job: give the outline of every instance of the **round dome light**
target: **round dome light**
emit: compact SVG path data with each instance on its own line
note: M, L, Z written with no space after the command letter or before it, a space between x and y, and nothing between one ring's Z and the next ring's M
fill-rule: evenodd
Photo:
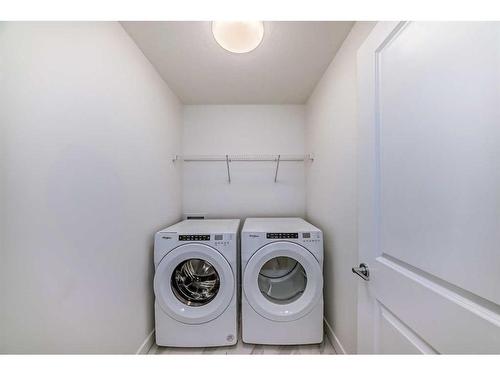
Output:
M262 40L264 35L264 26L262 21L231 22L219 21L214 21L212 24L212 32L217 43L223 48L234 53L246 53L251 51L258 47Z

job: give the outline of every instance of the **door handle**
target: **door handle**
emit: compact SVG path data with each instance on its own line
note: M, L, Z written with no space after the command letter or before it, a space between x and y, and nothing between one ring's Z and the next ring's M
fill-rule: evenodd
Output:
M367 265L364 263L360 263L359 267L354 267L352 268L352 272L361 277L363 280L368 281L369 281L369 277L370 275L368 265Z

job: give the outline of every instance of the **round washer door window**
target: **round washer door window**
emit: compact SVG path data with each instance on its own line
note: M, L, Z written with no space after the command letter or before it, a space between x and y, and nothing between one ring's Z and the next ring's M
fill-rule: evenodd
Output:
M168 253L162 258L155 271L154 284L154 289L156 301L163 311L176 320L188 324L198 324L207 322L216 318L226 310L234 296L235 286L235 277L229 264L222 254L210 246L194 243L179 246Z
M175 269L172 275L171 282L172 289L176 297L183 303L189 306L203 306L207 304L215 298L220 288L220 278L214 266L206 260L194 258L182 261Z
M317 260L306 248L292 242L280 241L263 246L250 258L245 268L243 278L243 290L250 305L257 313L266 318L275 321L293 321L306 315L319 303L322 298L323 279L322 270Z

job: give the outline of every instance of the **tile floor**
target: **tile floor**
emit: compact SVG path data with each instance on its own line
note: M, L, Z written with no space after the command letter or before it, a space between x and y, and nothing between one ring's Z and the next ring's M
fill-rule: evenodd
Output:
M323 343L319 344L305 345L281 345L277 346L271 345L260 345L246 344L239 340L237 345L228 347L194 348L185 348L159 347L155 344L153 345L148 354L168 354L172 355L193 354L206 354L225 355L234 354L238 355L243 354L249 354L253 355L264 354L307 354L311 355L326 354L336 354L334 349L326 335L324 337Z

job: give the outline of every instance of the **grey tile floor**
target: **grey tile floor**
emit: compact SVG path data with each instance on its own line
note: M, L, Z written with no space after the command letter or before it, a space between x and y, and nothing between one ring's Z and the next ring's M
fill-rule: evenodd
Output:
M197 354L233 355L240 355L249 354L253 355L264 354L308 354L312 355L325 354L331 355L336 354L334 349L326 335L325 335L322 344L302 345L281 345L277 346L271 345L260 345L246 344L241 341L241 337L236 346L224 347L196 348L185 348L159 347L155 344L153 345L148 354L164 354L168 355Z

